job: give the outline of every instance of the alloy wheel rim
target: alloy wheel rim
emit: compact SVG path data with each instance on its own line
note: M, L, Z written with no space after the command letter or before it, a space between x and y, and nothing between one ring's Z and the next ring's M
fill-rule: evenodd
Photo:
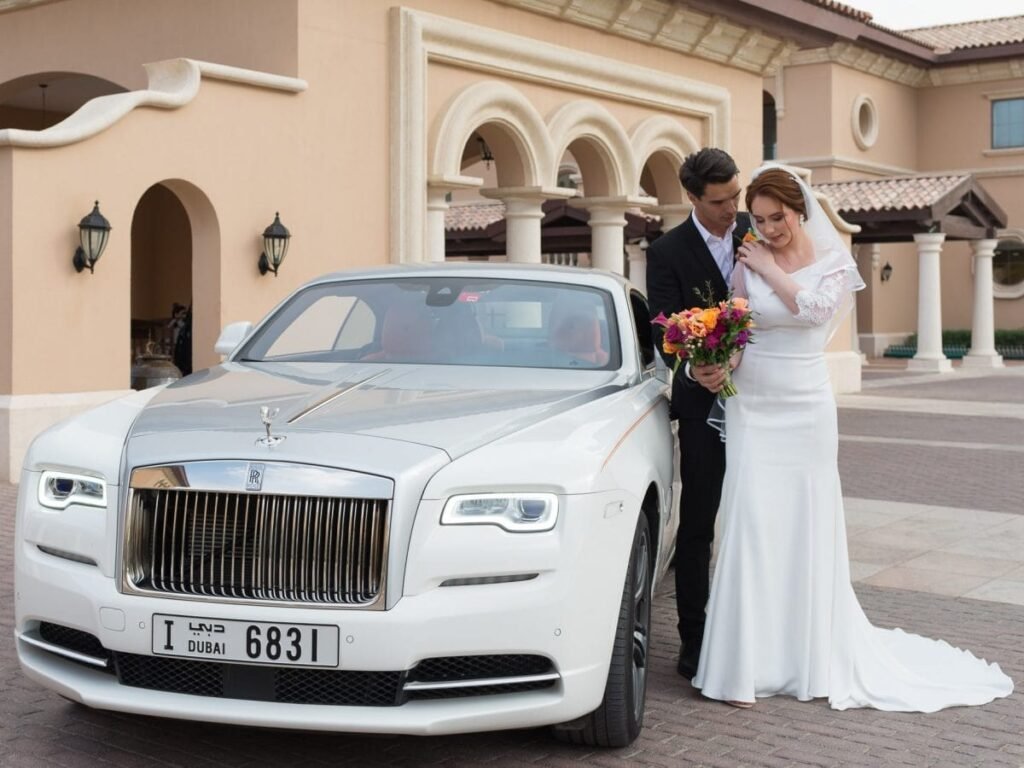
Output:
M646 530L638 541L634 552L635 564L633 579L633 609L632 658L632 685L634 717L637 723L642 716L646 688L647 664L650 630L650 607L649 591L650 553L649 538Z

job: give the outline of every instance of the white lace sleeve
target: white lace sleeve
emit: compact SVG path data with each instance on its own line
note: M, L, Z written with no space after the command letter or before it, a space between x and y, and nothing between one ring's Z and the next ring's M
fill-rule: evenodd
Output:
M794 297L799 311L794 317L799 321L815 326L823 325L831 320L844 297L851 289L851 277L846 269L824 275L814 290L802 289Z

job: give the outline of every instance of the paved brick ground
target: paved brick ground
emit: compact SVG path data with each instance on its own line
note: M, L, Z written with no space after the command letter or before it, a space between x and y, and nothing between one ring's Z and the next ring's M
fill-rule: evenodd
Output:
M966 378L962 380L922 383L911 386L887 386L871 387L869 394L878 396L908 397L995 402L1024 403L1024 376L1020 376L1020 367L1012 367L1001 375L984 378Z
M0 766L18 768L65 766L421 766L520 768L527 766L652 766L1024 766L1024 692L984 707L953 709L931 715L882 713L869 710L834 712L823 702L801 703L785 698L761 700L753 710L743 711L703 699L674 672L676 648L671 580L663 584L656 599L652 670L645 731L633 746L625 750L593 751L560 745L539 730L428 738L303 734L163 720L95 711L67 702L22 677L14 656L12 558L14 488L0 484ZM846 495L1021 513L1021 454L997 450L965 450L846 441L840 450ZM896 626L946 640L999 663L1019 683L1024 680L1024 607L858 585L857 590L868 616L879 626ZM1019 422L1009 427L997 421L864 411L842 411L843 434L1022 445ZM1001 380L984 388L992 399L1009 402L1023 379ZM968 382L891 388L932 398Z
M1021 470L1024 458L1021 452L968 450L953 447L942 448L909 444L860 443L840 440L839 461L844 495L849 497L897 501L1021 514L1024 510L1024 474Z
M841 409L839 413L839 430L842 435L850 435L898 438L927 441L947 441L1020 446L1024 441L1024 424L1020 420L989 417L944 416L938 419L934 414L904 413L884 411ZM869 392L874 395L876 390Z

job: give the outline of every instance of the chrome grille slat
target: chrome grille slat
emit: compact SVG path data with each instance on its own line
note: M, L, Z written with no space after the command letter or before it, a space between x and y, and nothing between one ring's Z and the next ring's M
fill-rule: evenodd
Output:
M125 530L131 530L131 545L125 545L126 575L130 588L140 591L244 600L368 606L379 600L385 569L389 500L243 493L175 488L134 488Z

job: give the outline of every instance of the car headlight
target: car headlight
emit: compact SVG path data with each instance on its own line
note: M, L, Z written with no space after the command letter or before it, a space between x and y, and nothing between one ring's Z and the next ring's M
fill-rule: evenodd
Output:
M497 525L509 532L534 532L551 530L557 521L558 500L556 495L547 493L512 493L508 494L482 494L453 496L446 502L441 518L441 524L486 524Z
M101 478L60 471L44 471L40 479L38 490L38 501L43 506L56 509L64 509L72 504L76 504L99 507L107 507L106 482Z

